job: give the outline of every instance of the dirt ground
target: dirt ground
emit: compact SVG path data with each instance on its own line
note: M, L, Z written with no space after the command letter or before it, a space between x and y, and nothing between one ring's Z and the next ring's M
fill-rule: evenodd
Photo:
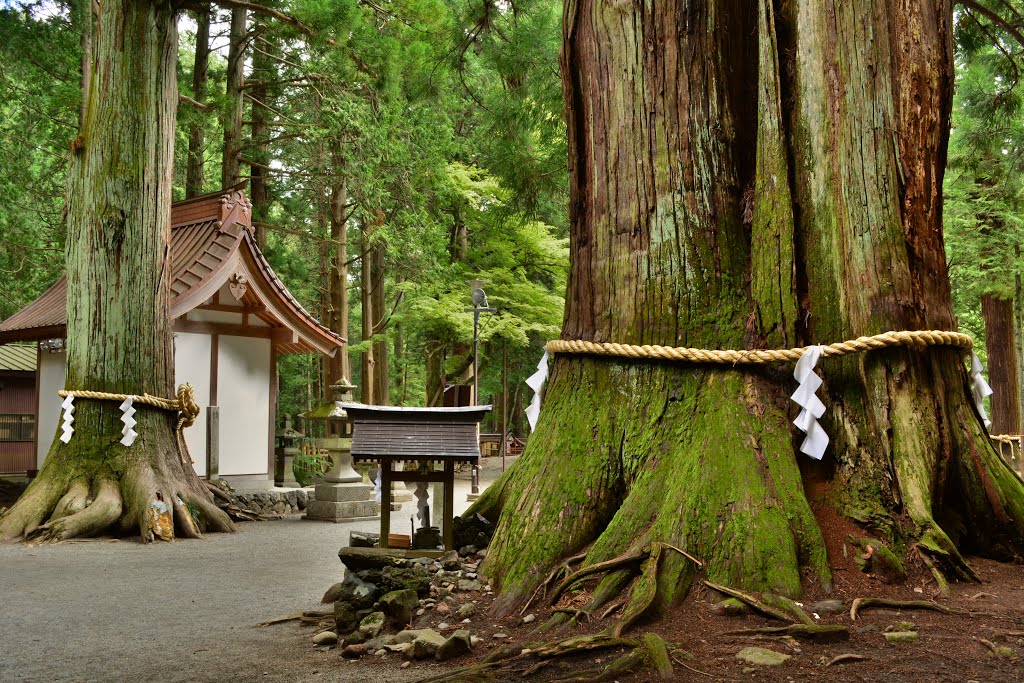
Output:
M974 558L970 559L983 584L953 584L949 598L937 598L934 582L924 573L900 587L882 584L855 570L837 567L833 592L809 592L801 602L807 609L818 599L840 599L847 608L841 615L820 615L819 624L841 624L849 627L849 640L834 644L819 644L787 638L756 636L726 636L725 632L782 624L754 614L735 617L715 615L710 607L722 597L704 586L693 590L685 602L657 623L639 625L629 637L650 630L662 636L676 651L675 680L770 681L914 682L919 681L998 683L1024 680L1024 566ZM551 607L529 609L536 621L523 625L521 614L496 621L485 616L491 600L486 594L456 593L459 603L476 600L479 612L466 624L456 622L451 612L427 612L414 626L437 628L440 622L451 624L446 632L465 627L484 639L470 656L441 665L434 662L414 663L402 670L400 655L368 656L356 661L343 660L337 649L322 649L314 659L317 671L331 670L351 681L422 680L478 661L496 648L512 643L534 648L540 643L603 630L612 620L568 628L556 634L536 634L535 627L547 620ZM969 614L949 615L933 611L865 608L856 621L851 621L848 609L854 598L869 596L903 600L936 600L943 605ZM623 650L572 658L552 663L535 680L548 680L613 660ZM737 659L735 654L749 645L769 649L791 656L780 666L753 666ZM903 621L913 622L919 638L913 643L890 644L883 635L888 627ZM616 680L637 682L654 680L653 671L643 671ZM582 605L588 596L584 591L560 601L559 606ZM269 627L293 634L305 631L308 639L314 631L290 624ZM830 664L837 656L853 654L864 659ZM493 639L495 633L506 634L508 639Z

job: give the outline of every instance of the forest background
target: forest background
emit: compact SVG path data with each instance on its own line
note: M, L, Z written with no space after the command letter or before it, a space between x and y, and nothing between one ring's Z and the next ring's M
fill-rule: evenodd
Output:
M568 262L568 209L565 128L558 62L563 4L557 0L264 0L193 6L179 18L179 101L173 194L175 201L247 181L258 239L280 279L309 311L349 340L350 367L312 355L281 358L278 416L300 414L322 399L324 386L346 372L366 402L400 405L437 405L443 385L472 381L472 323L468 279L485 279L489 303L499 311L481 318L480 398L497 406L484 431L498 431L503 410L514 433L525 435L526 376L533 372L545 341L560 335ZM1007 17L1024 20L1024 2L963 3L956 10L957 85L945 188L945 233L956 312L962 330L974 336L983 360L993 359L994 433L1019 433L1024 351L1019 332L1024 326L1021 247L1024 240L1024 102L1019 85L1024 49ZM64 268L66 171L81 105L83 56L91 49L86 23L91 1L0 2L0 320L11 316L57 280ZM502 404L502 368L507 368L509 400Z

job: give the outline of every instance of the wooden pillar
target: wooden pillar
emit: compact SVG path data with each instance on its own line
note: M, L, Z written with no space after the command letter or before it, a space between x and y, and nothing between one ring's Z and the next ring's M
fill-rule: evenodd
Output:
M380 512L380 521L381 519L379 546L381 548L389 548L388 537L390 530L391 496L392 467L390 458L383 458L380 464L381 493Z
M454 549L454 531L453 527L454 507L454 463L450 461L446 461L444 465L445 480L444 485L443 516L443 541L445 550L449 551Z

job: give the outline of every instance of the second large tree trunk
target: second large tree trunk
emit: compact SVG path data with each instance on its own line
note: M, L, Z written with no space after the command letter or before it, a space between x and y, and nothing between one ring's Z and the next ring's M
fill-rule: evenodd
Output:
M989 378L993 391L991 398L991 433L1001 435L1020 435L1021 428L1019 376L1014 314L1014 301L992 294L982 295L982 311L985 325Z
M570 0L566 4L562 66L569 129L571 261L563 339L751 350L828 343L889 330L955 329L941 235L941 190L952 80L951 6L876 0L855 8L837 0L746 4L728 0L643 5ZM913 543L940 576L972 577L957 548L995 554L1021 547L1024 488L995 454L969 397L962 355L954 349L896 349L822 361L827 429L833 441L820 465L795 452L792 367L730 368L557 355L538 426L522 459L483 494L474 509L499 520L483 569L500 581L499 613L519 606L561 559L586 548L586 565L670 543L702 559L707 579L734 586L798 596L803 576L831 584L825 539L805 495L805 477L821 481L823 502L896 541ZM620 626L667 607L688 590L698 568L681 554L651 552L649 559L610 574L593 594L591 609L609 600L635 577ZM964 523L972 537L955 536Z

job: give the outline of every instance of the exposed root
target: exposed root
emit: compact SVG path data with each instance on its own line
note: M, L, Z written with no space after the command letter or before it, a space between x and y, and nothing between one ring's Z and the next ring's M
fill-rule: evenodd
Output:
M26 534L29 540L41 542L55 542L77 537L93 536L104 531L116 523L122 514L123 504L120 492L115 482L109 479L103 479L96 484L92 503L74 514L54 519Z
M636 552L626 553L616 558L584 567L571 574L557 586L549 600L549 604L554 604L567 589L582 579L592 575L635 564L645 560L651 555L651 549L646 548Z
M850 614L851 620L856 620L860 611L869 608L915 609L921 609L937 611L949 615L964 615L971 616L971 612L963 610L947 607L931 601L906 601L867 597L868 598L856 598L851 605Z
M745 629L725 632L718 635L725 636L774 636L783 637L790 636L821 643L832 643L844 641L849 639L849 632L846 626L838 625L819 625L793 624L785 627L768 627Z
M557 614L560 613L565 615L572 621L579 623L584 622L582 621L590 622L591 618L590 613L583 609L567 608L561 608L553 610L553 614Z
M202 533L198 527L197 521L186 504L179 495L175 495L173 503L174 517L175 526L178 530L179 535L186 538L202 538Z
M583 552L566 559L562 562L560 566L551 571L545 581L537 587L533 594L520 611L520 614L524 614L529 607L537 598L537 594L543 591L542 596L546 598L547 588L561 575L568 575L572 574L572 570L571 565L585 559L587 553Z
M703 583L710 588L724 594L737 599L743 602L764 615L783 621L792 622L797 621L793 616L760 600L756 597L752 595L727 586L716 584L706 580Z
M85 509L91 501L89 499L89 482L84 478L79 478L74 480L69 484L67 493L60 499L51 515L51 520L72 515Z
M280 616L272 619L254 624L253 628L262 628L271 625L293 621L298 621L303 617L304 613L301 611Z
M831 666L839 664L868 660L868 657L862 655L851 653L847 653L838 655L831 659L825 666Z
M576 637L532 646L512 644L504 646L488 655L482 662L422 680L421 683L451 683L467 681L496 680L500 681L517 680L545 666L548 660L605 649L622 648L631 648L630 652L602 669L575 673L573 677L554 680L569 681L580 681L613 680L650 662L656 662L657 658L649 652L655 647L646 643L613 637L603 634ZM621 661L630 654L635 655L627 661ZM604 677L605 672L614 673L610 678ZM632 668L621 668L631 664Z
M644 560L640 576L634 581L631 594L622 616L613 631L614 636L619 636L643 614L649 609L653 602L658 589L658 572L664 544L655 543L651 550L649 556Z

